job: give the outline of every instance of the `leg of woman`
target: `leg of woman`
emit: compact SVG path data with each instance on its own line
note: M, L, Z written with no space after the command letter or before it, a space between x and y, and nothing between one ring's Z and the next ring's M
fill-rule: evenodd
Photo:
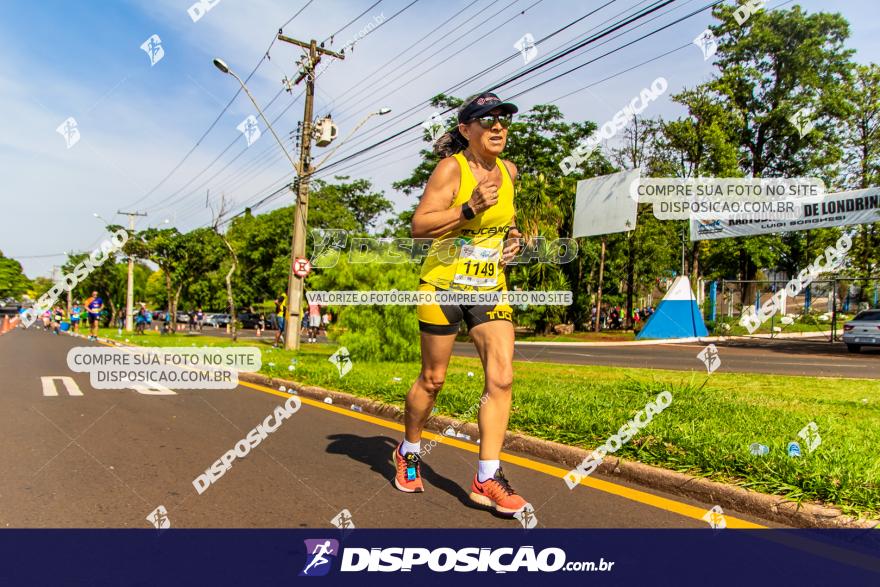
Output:
M480 446L480 460L498 460L507 428L512 399L514 339L514 330L511 322L504 320L493 320L475 326L471 329L470 334L483 364L485 375L485 384L482 405L479 412Z
M405 437L408 442L414 443L419 442L423 428L432 411L436 397L443 386L456 335L436 335L422 332L420 338L422 362L421 372L409 391L406 398L405 419Z
M504 320L491 320L471 327L470 334L482 361L485 375L485 385L479 413L480 445L478 471L473 480L470 496L471 501L481 506L493 508L499 513L513 515L525 507L528 503L512 489L500 466L500 455L508 423L512 400L514 337L514 330L511 322Z
M456 334L440 335L421 332L422 370L407 395L405 413L405 434L404 441L395 447L392 455L396 471L394 483L399 490L409 493L423 492L424 488L420 473L421 447L420 442L422 430L431 413L436 397L443 385Z

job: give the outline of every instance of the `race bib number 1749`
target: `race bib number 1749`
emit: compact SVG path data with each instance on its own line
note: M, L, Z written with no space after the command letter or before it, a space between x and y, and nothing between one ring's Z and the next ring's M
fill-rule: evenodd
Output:
M463 245L457 262L455 275L453 281L457 284L484 287L491 287L497 285L498 281L500 253L500 249L471 245Z

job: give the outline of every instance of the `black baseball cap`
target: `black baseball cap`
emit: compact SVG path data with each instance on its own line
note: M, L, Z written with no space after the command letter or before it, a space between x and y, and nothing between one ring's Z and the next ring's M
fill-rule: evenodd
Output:
M458 122L465 123L480 117L493 110L499 109L508 114L513 114L518 112L518 107L512 103L508 102L503 102L496 94L489 92L485 92L475 97L463 108L458 112Z

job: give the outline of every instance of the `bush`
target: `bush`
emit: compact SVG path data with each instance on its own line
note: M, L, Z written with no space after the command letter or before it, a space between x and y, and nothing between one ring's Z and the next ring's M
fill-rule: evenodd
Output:
M369 306L330 306L339 319L330 328L329 337L347 348L353 360L386 361L414 361L420 358L418 318L415 306L395 305ZM391 264L385 263L352 263L342 255L333 267L318 269L308 278L309 289L325 291L354 290L417 290L420 265L412 263Z

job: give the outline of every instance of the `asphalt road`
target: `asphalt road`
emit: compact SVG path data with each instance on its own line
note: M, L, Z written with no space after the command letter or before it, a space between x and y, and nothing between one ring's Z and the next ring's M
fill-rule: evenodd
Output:
M863 347L862 353L851 354L841 342L831 344L826 341L787 339L753 339L714 343L719 351L721 364L716 373L736 372L833 377L864 378L880 379L880 347ZM635 367L683 371L703 371L706 367L696 356L707 344L685 343L646 345L625 345L580 346L576 344L558 343L550 344L517 342L515 360L608 366ZM457 342L453 352L458 356L478 357L471 342ZM205 327L204 335L228 337L225 330ZM244 330L239 332L239 340L256 340L255 330ZM276 331L264 331L261 341L273 341ZM327 342L326 336L320 335L317 342ZM309 344L303 336L301 344Z
M722 363L715 373L740 372L831 377L880 378L880 347L865 347L859 355L848 352L844 344L795 340L778 340L757 339L746 341L715 342ZM538 343L517 343L515 349L515 361L527 361L629 367L686 371L705 371L705 366L697 356L708 344L693 343L617 346L583 346L561 343L546 344ZM457 355L473 357L478 356L471 342L458 342L454 351Z
M21 329L0 336L0 483L0 527L72 527L149 528L148 515L163 505L172 527L331 527L331 520L347 508L356 527L386 527L519 528L520 522L468 506L467 496L475 469L477 444L445 438L424 460L423 473L428 491L423 494L403 494L392 487L391 451L402 434L399 424L305 398L300 409L199 496L191 482L285 401L286 393L244 382L236 390L182 390L172 395L146 395L133 390L94 390L85 374L71 372L65 363L68 350L74 346L99 345L75 338ZM562 482L563 469L520 455L504 455L504 469L516 488L533 504L539 527L697 527L712 531L702 517L713 504L692 501L593 475L572 491ZM60 384L46 395L41 377L71 376L81 395L72 395ZM778 525L726 510L727 527L738 527L748 522L770 526Z

